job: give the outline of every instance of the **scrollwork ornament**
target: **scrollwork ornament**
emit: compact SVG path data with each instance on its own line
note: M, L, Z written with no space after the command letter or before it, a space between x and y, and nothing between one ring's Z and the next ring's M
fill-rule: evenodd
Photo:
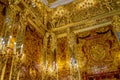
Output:
M28 10L24 10L24 11L20 13L20 20L19 20L21 24L22 25L26 26L27 24L27 20Z
M113 27L114 27L116 31L120 32L120 17L118 15L114 15L116 16L113 16Z
M20 4L18 3L22 0L14 0L14 4L17 4L15 5Z
M68 44L71 49L72 47L73 48L76 43L75 42L75 37L73 32L70 32L69 28L68 31ZM72 50L73 50L74 49L72 49Z
M108 10L109 11L113 10L112 5L111 7L112 0L104 0L103 6L105 6Z
M48 33L46 33L44 38L43 41L43 51L46 52L47 48L48 38L50 34Z
M8 0L9 4L13 4L14 2L14 0Z
M51 33L51 42L50 40L51 46L51 51L54 52L54 50L55 50L57 46L57 42L55 41L57 41L56 37L54 33Z

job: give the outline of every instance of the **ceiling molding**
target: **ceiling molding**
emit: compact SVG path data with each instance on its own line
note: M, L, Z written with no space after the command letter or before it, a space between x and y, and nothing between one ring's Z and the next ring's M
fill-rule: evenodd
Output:
M112 21L108 21L110 22L106 22L92 26L87 27L82 29L75 30L71 30L76 34L77 33L88 31L91 30L98 28L107 26L112 24ZM66 37L67 35L67 29L66 32L55 36L57 36L57 38Z
M104 18L111 16L117 15L120 14L120 9L118 10L117 10L107 13L93 17L92 19L88 19L77 22L67 24L67 25L56 28L53 28L52 31L54 32L59 31L65 29L67 29L69 26L69 28L73 27L78 26L81 24L85 23L92 20L96 20Z

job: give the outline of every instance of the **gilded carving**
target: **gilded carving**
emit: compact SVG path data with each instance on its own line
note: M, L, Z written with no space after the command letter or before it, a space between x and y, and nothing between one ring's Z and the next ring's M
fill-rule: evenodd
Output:
M117 32L120 32L120 16L119 15L115 15L114 17L113 15L113 25L114 27Z

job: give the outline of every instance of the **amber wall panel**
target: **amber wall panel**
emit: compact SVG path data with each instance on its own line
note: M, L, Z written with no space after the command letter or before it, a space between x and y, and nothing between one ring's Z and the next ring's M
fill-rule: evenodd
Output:
M59 80L61 80L68 79L70 75L70 65L69 67L70 63L69 65L70 60L69 59L68 46L67 37L63 37L63 38L58 39L58 52L57 50L58 56L57 55L58 65L58 74Z
M118 58L117 57L119 54L119 44L112 28L112 26L106 26L108 27L104 27L89 31L82 33L81 32L78 36L78 42L77 46L78 50L78 54L77 55L80 67L81 72L86 72L88 74L97 74L107 72L116 71L118 67L118 61L117 63Z

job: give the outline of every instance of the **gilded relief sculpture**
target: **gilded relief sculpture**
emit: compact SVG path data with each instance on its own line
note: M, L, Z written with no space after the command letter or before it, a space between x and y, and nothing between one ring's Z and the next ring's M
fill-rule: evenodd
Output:
M57 47L55 46L57 46L55 34L53 33L47 33L45 37L44 38L44 48L43 61L44 61L43 64L43 76L42 74L43 78L41 79L45 80L49 80L47 79L53 80L57 80L57 75L58 77L57 73L58 75L57 68L57 62L56 58L57 60L57 55L56 51Z
M69 63L70 67L70 80L81 80L80 73L80 72L77 59L76 56L77 52L76 47L76 42L74 33L71 32L69 28L68 31L68 44L69 50L68 48L69 52L68 50L70 58L70 65Z

